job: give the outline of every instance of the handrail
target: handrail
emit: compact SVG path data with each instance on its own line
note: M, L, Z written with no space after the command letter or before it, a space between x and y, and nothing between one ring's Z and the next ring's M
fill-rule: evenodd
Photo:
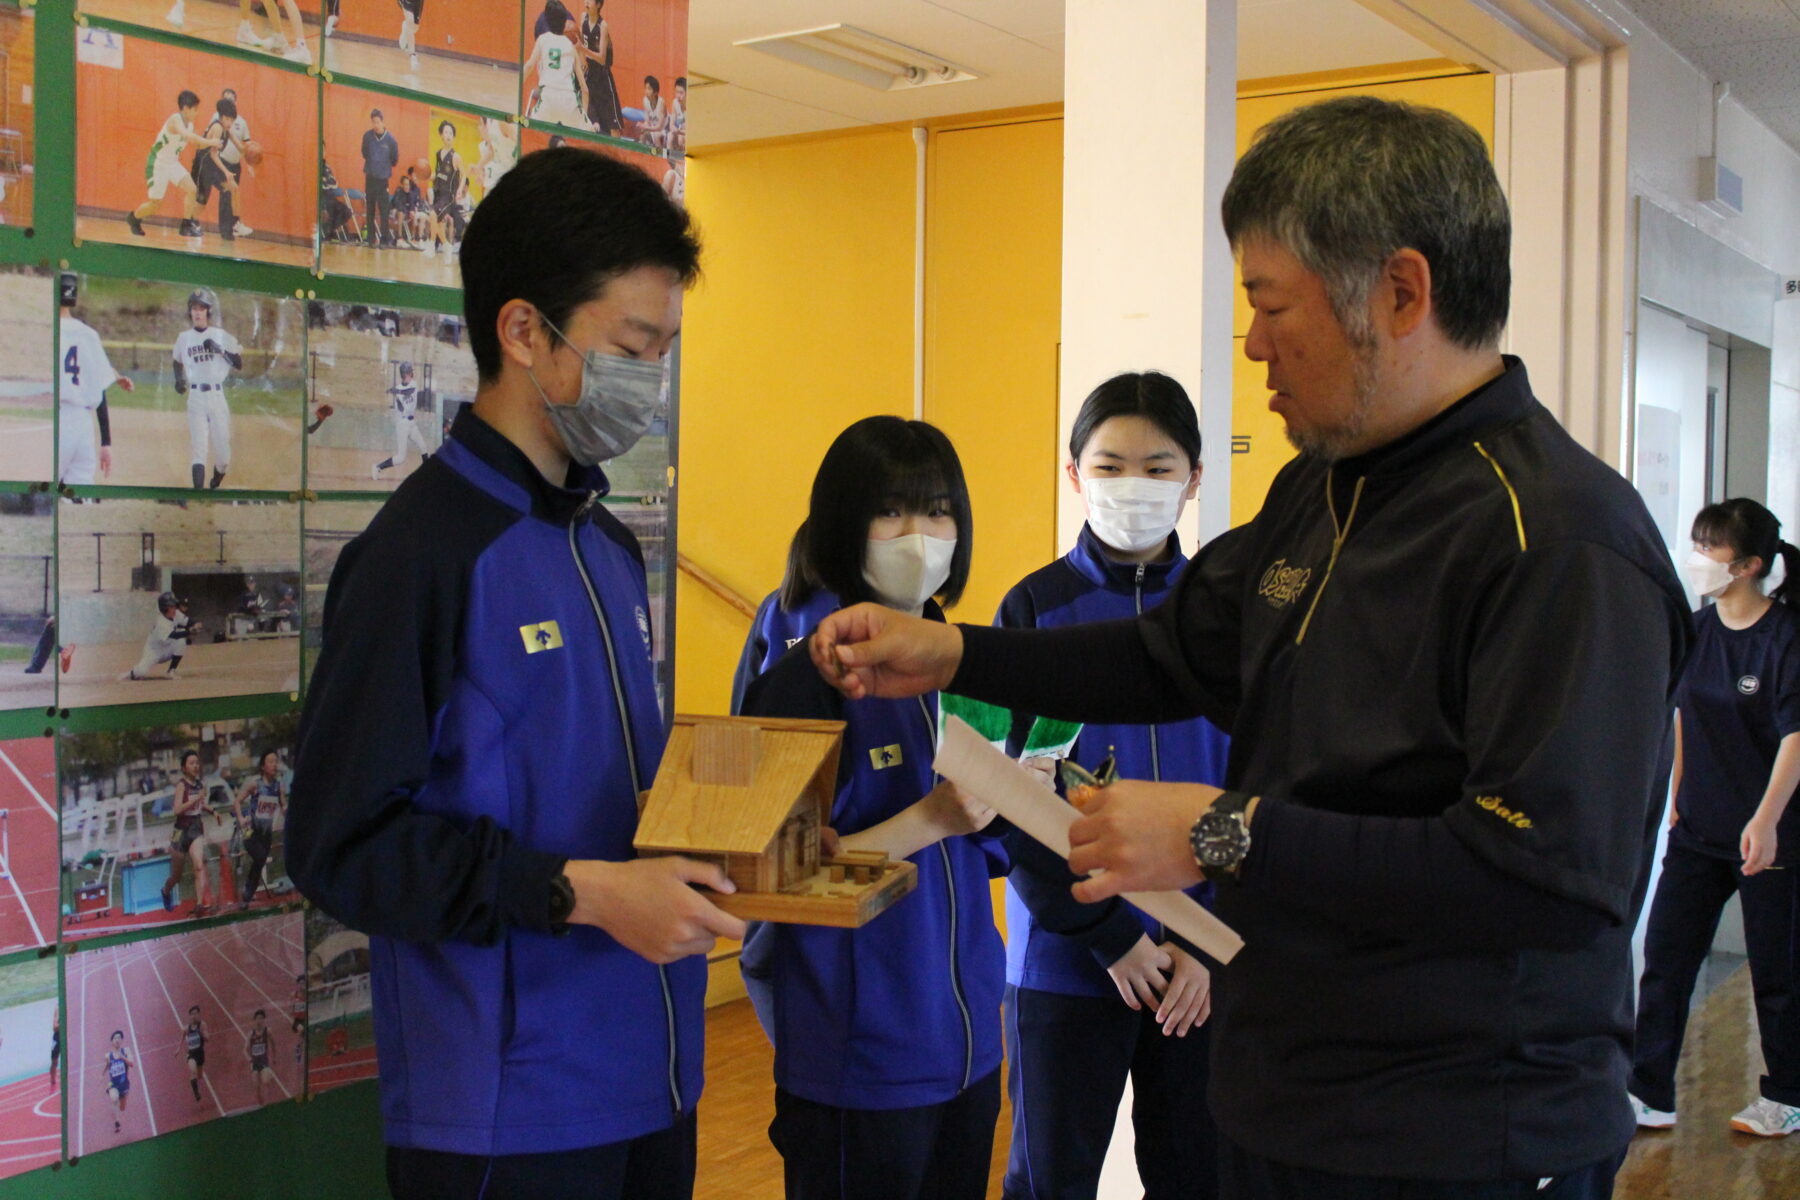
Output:
M757 606L706 570L685 554L677 553L677 563L679 570L687 574L702 586L746 617L754 621L757 611Z

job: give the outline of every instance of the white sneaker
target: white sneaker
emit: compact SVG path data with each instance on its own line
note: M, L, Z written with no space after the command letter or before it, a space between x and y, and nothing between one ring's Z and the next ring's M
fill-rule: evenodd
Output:
M1640 1128L1653 1129L1664 1129L1673 1127L1676 1122L1676 1113L1652 1109L1634 1095L1630 1099L1636 1123Z
M166 22L179 29L183 27L185 22L184 0L175 0L175 2L165 17Z
M258 49L264 48L265 40L256 34L249 20L240 21L236 36L239 44Z
M255 231L240 219L236 221L234 228L234 235L240 237L248 237L253 235Z
M1763 1137L1781 1137L1800 1131L1800 1107L1787 1105L1765 1098L1759 1098L1732 1118L1730 1122L1732 1129Z
M313 61L311 53L303 40L290 48L283 56L287 60L309 64Z
M409 70L415 73L419 70L419 61L416 53L409 53L408 59L409 63Z
M371 466L371 481L378 481L381 477L381 467L377 464Z
M338 18L334 15L328 15L325 20L323 29L322 36L328 38L333 35Z

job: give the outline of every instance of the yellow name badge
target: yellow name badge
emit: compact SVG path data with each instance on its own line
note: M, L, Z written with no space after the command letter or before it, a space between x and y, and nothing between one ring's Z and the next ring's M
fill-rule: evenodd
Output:
M533 654L543 651L554 650L563 647L563 640L558 624L554 619L539 623L523 625L519 628L527 654Z
M895 766L901 765L903 761L902 748L898 743L887 746L872 748L868 751L872 765L877 771Z

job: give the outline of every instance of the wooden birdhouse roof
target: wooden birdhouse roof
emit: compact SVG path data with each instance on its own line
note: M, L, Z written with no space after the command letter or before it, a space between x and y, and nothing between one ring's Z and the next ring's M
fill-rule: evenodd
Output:
M828 786L834 782L843 722L830 721L677 715L654 785L640 817L635 843L639 850L758 854L766 849L810 782L825 769Z

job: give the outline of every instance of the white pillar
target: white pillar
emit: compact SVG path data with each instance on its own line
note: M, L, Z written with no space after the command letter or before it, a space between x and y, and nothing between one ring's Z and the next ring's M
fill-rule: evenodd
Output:
M1236 0L1065 0L1063 267L1058 463L1066 460L1069 429L1085 395L1106 378L1122 371L1160 369L1183 383L1199 409L1206 467L1199 501L1183 519L1183 542L1190 547L1228 529L1232 390L1233 268L1219 218L1219 203L1235 160ZM1057 531L1060 548L1071 546L1083 522L1081 501L1059 482Z

